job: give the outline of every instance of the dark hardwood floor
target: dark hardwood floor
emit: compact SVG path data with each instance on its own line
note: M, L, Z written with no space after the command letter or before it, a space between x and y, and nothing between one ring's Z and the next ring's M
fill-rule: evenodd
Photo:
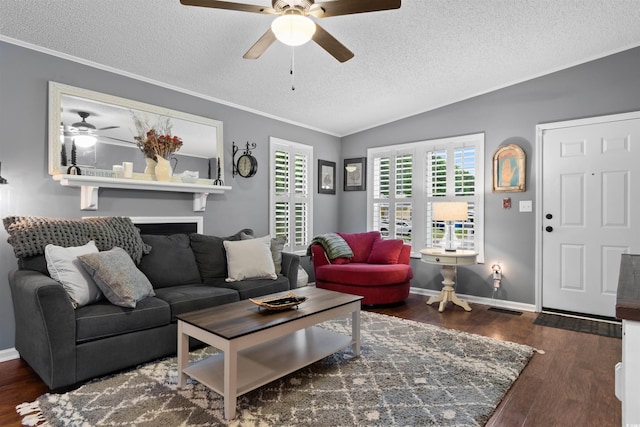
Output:
M450 306L442 313L437 312L437 305L430 307L425 304L426 296L412 294L406 302L395 306L364 309L372 311L523 344L545 351L545 355L536 353L496 410L486 426L546 426L581 426L621 426L621 405L614 393L614 365L621 360L621 340L534 325L535 313L524 313L520 316L491 311L485 305L471 304L473 311L465 312L459 307ZM20 418L15 411L15 406L23 402L28 402L48 391L46 387L21 359L0 363L0 426L20 426Z

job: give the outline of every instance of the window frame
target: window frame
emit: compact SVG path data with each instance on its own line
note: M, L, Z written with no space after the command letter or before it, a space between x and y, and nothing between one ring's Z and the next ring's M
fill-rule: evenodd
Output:
M313 146L274 137L269 137L269 165L270 169L269 188L269 230L271 237L276 237L276 203L283 201L289 202L288 236L294 236L296 231L294 210L296 203L307 203L306 223L303 227L306 231L306 238L304 242L296 246L293 238L286 242L284 251L305 255L307 247L313 237L313 187L314 167ZM290 159L295 159L296 154L307 156L306 184L305 188L306 194L303 195L290 191L285 195L279 195L276 191L276 151L285 151L289 153ZM289 189L295 188L295 160L289 163Z
M386 202L390 203L389 212L389 224L396 224L395 211L392 207L399 203L411 203L411 241L407 243L412 245L412 257L420 258L420 249L428 247L427 228L431 221L427 207L429 202L438 201L462 201L466 200L474 202L474 249L478 253L477 262L484 263L484 225L485 133L472 134L375 147L367 149L367 159L370 166L367 177L370 184L367 194L367 229L377 230L374 216L376 212L374 204ZM446 172L448 185L446 196L427 197L426 173L427 169L427 152L446 148L450 153ZM470 196L457 196L450 191L455 188L455 176L454 149L475 147L474 195ZM397 157L409 153L413 156L411 197L397 197L395 191L397 187L395 181L395 165ZM378 183L375 180L376 158L389 157L390 170L389 175L389 195L387 199L373 197ZM395 236L396 227L388 226L389 238L401 238L404 236Z

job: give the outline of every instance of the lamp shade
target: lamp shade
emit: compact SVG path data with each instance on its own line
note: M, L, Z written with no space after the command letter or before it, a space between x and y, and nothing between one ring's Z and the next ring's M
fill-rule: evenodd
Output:
M277 18L272 22L271 29L279 41L290 46L300 46L310 41L314 34L316 29L316 25L311 19L300 14L293 13L283 15Z
M433 204L433 220L440 221L460 221L468 219L468 202L438 202Z

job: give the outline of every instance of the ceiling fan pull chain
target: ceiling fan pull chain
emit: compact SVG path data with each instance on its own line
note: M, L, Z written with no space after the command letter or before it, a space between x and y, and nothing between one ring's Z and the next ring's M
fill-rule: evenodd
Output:
M291 68L290 66L291 84L291 90L294 91L295 91L295 82L294 65L295 49L296 48L292 47Z

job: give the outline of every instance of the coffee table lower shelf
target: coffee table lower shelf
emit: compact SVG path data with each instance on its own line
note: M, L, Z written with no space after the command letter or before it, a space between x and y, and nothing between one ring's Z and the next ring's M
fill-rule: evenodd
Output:
M315 288L306 288L297 291L309 299L301 309L267 313L258 310L253 303L245 300L183 314L177 316L178 342L178 388L184 387L189 377L193 378L224 397L224 419L235 419L237 397L281 377L348 347L352 348L354 357L360 356L360 306L363 297ZM189 336L221 351L199 362L189 363ZM323 321L350 318L351 334L334 332L319 326Z
M309 327L262 344L239 351L237 357L237 383L236 396L239 396L308 365L354 344L352 337L330 331L317 327ZM224 396L224 353L220 352L203 360L190 364L183 372L192 378Z

